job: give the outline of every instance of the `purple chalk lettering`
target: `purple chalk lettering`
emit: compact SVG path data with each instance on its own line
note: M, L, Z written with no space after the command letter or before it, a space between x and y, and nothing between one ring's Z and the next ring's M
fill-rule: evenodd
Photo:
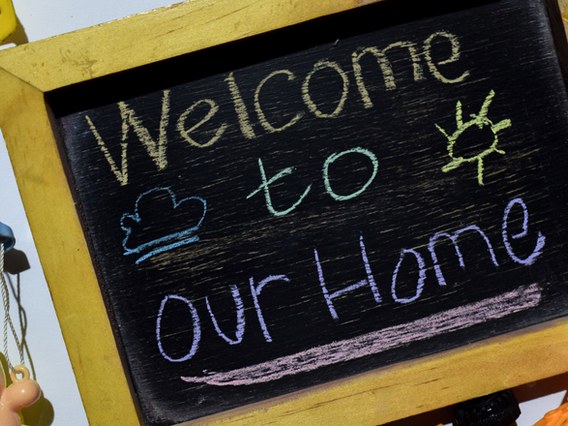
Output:
M487 248L495 268L499 266L495 256L493 248L490 241L483 231L477 225L471 225L458 230L452 234L443 232L439 232L430 238L429 244L428 248L431 254L432 260L434 264L434 270L440 286L445 286L446 282L440 267L435 250L435 244L440 237L444 237L449 238L452 242L461 267L465 270L465 265L462 254L459 248L457 241L461 234L467 231L475 231L479 233L487 244Z
M168 295L162 300L159 311L156 324L156 334L159 351L165 359L171 362L182 362L191 359L198 350L201 336L201 331L199 317L197 311L191 302L187 299L183 297L175 295ZM188 353L184 356L180 358L172 358L166 354L163 348L161 340L161 323L164 310L167 302L172 299L179 300L185 303L189 309L193 320L193 339L191 347Z
M238 289L236 285L230 285L231 291L237 310L237 324L236 337L234 340L227 337L225 333L222 332L214 315L212 311L208 297L205 298L206 303L208 311L215 329L218 335L228 343L232 345L239 344L242 340L243 335L245 330L245 322L244 305Z
M522 259L516 256L509 240L509 234L507 229L508 225L508 218L512 208L517 204L521 206L523 213L523 223L522 230L520 233L510 236L514 240L526 237L528 233L528 211L525 204L521 198L515 198L509 202L504 212L502 231L503 241L507 251L512 260L523 265L531 265L542 252L545 242L545 236L539 231L535 248L532 254L525 259Z
M466 329L475 325L494 320L538 306L542 295L542 290L538 283L522 287L497 296L444 311L413 321L393 326L356 337L311 348L297 353L254 365L227 371L208 372L203 376L181 376L180 379L189 383L203 383L216 386L244 386L265 383L301 373L379 353L406 345L412 342L426 340L433 337Z
M273 281L282 281L289 282L289 279L284 275L276 275L274 276L270 276L261 281L256 287L254 284L254 280L252 276L250 279L250 286L253 299L259 322L265 338L266 342L272 342L272 339L266 325L260 304L258 298L264 286L269 283Z
M380 304L382 300L378 289L374 279L368 259L362 235L360 238L360 243L361 253L367 276L367 279L360 280L356 283L344 288L330 294L327 288L323 274L323 271L317 249L314 249L314 254L321 288L329 310L331 315L334 320L338 320L339 318L333 303L333 299L364 286L369 285L376 303Z

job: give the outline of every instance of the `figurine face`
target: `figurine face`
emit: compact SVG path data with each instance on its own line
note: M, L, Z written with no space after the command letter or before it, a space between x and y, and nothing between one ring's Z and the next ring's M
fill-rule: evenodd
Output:
M15 367L15 371L11 371L10 375L12 380L12 385L6 388L4 376L2 373L0 376L0 425L5 426L21 426L20 418L17 412L22 409L31 405L39 399L41 392L39 385L29 377L29 370L25 367L20 365ZM16 372L22 373L25 376L21 379L17 377Z

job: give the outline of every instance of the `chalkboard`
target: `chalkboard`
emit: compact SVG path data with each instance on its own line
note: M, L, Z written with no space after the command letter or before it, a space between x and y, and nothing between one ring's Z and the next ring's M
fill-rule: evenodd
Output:
M546 6L541 0L501 0L468 4L466 8L384 23L378 19L382 8L362 9L359 14L336 18L331 24L314 23L276 36L278 56L256 48L272 46L262 38L183 58L184 69L168 64L154 75L143 69L122 77L123 92L81 98L97 105L77 112L65 110L60 92L49 95L58 119L62 153L100 276L100 280L145 423L149 425L172 425L400 362L458 347L567 315L566 227L568 106L557 50ZM177 84L151 91L157 77ZM230 51L245 52L244 60L223 55ZM310 28L320 30L309 47ZM93 93L112 82L102 79ZM134 86L140 94L125 97ZM186 72L187 82L175 81Z

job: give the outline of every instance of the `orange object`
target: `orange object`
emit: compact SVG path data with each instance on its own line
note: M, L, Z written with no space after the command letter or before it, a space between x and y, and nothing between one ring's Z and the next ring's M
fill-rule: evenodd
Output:
M558 408L547 413L542 419L537 422L534 426L568 426L568 403L565 403Z
M20 426L22 425L18 411L31 405L39 399L41 392L39 385L34 380L30 379L29 370L25 367L21 365L14 367L14 371L11 371L10 375L13 383L6 389L4 375L0 373L0 425L5 426ZM17 376L17 373L23 373L24 377L20 380Z

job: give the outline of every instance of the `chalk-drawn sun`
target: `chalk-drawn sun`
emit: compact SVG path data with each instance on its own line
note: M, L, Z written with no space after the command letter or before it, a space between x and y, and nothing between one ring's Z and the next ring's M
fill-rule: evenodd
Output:
M456 119L457 129L453 134L449 135L446 131L436 124L437 129L447 138L448 142L447 148L448 154L452 160L442 168L442 172L447 172L456 168L463 163L472 163L477 162L477 177L479 185L483 185L484 158L492 153L505 154L505 152L497 147L498 143L498 132L511 126L511 119L506 119L494 124L487 116L489 107L495 95L495 91L491 90L484 102L478 114L470 114L471 119L465 123L463 120L462 105L460 100L456 105ZM478 154L469 157L455 156L454 147L459 138L469 129L473 128L475 125L479 130L487 127L491 130L490 136L494 140L490 141L490 146Z

